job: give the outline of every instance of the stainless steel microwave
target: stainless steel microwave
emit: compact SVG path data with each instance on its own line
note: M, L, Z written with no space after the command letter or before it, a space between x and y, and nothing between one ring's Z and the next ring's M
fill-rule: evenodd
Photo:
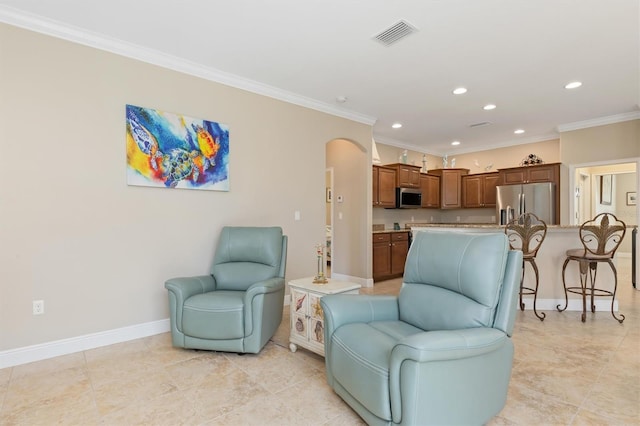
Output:
M421 208L422 193L421 189L409 188L396 188L396 208Z

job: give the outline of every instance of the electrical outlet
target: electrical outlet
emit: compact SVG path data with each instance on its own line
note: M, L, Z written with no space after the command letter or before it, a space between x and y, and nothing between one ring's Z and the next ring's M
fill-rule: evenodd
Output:
M44 314L44 301L42 300L34 300L33 303L33 315L40 315Z

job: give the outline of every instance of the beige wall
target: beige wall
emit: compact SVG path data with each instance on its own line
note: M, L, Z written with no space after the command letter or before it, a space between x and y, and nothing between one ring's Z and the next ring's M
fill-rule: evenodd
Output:
M640 120L630 120L618 123L565 132L561 133L560 144L560 161L568 165L572 165L640 157Z
M315 274L314 244L325 239L325 146L331 139L344 138L361 143L369 153L372 126L355 122L72 43L1 24L0 29L0 173L3 183L0 190L0 351L165 319L169 316L164 282L168 277L208 273L220 228L225 225L280 225L289 236L287 280ZM134 187L126 185L124 111L127 103L223 122L230 127L230 192L223 192ZM344 273L365 277L370 261L362 234L370 230L369 202L348 196L362 206L344 210L359 246L344 265ZM363 164L361 179L354 179L351 191L370 195L370 175ZM45 315L33 317L30 303L35 299L45 300ZM294 221L294 211L301 211L301 221Z
M469 169L471 174L482 173L489 171L495 171L501 168L517 167L521 165L522 160L530 154L534 154L540 158L546 163L556 163L560 161L559 144L559 139L526 144L457 155L453 154L448 156L449 164L451 168L451 161L455 159L455 167L464 168Z

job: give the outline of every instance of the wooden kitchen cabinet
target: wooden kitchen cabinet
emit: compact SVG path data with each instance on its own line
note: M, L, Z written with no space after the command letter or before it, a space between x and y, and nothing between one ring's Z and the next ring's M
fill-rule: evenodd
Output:
M462 208L462 176L469 174L469 169L457 168L451 168L449 169L437 169L429 170L428 173L430 174L439 176L440 180L440 208L445 209Z
M395 186L396 188L396 171L395 169L382 166L373 166L372 178L373 184L373 207L386 207L391 208L395 207L396 199Z
M421 167L401 163L387 164L386 167L393 168L396 172L396 186L406 188L420 188L420 174Z
M374 281L403 276L407 254L409 249L409 231L405 232L379 233L373 233L373 277Z
M420 177L422 194L421 203L421 208L440 208L440 180L439 176L427 174L422 173Z
M491 173L467 175L462 177L462 207L467 208L492 207L496 207L496 189L499 179L499 174L496 172Z
M527 166L503 169L499 169L500 185L504 185L530 183L551 182L558 184L559 182L559 163L548 164Z

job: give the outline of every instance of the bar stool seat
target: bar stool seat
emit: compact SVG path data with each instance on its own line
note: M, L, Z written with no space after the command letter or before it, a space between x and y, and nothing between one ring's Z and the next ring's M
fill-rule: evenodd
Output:
M546 236L547 226L545 222L532 213L526 213L506 224L505 233L507 236L512 250L521 250L523 254L523 270L520 284L519 303L520 309L524 311L525 307L522 296L525 295L534 295L533 306L534 314L542 321L546 318L545 312L537 313L537 296L539 284L539 272L535 260L536 255ZM527 262L531 265L535 274L535 287L525 287L524 282L525 266Z
M611 296L611 315L621 324L625 318L621 313L619 317L614 313L614 305L617 288L617 271L612 261L616 251L623 240L626 230L626 224L611 213L602 213L582 224L579 231L582 248L570 249L566 251L566 257L562 270L562 278L565 295L565 306L557 305L557 309L561 312L568 308L568 293L578 294L582 296L583 308L581 318L582 323L586 321L586 298L590 297L591 312L595 312L594 297L603 296ZM613 273L614 281L612 290L596 287L597 267L601 262L608 263ZM565 276L566 268L570 261L578 261L580 277L580 286L567 286Z

